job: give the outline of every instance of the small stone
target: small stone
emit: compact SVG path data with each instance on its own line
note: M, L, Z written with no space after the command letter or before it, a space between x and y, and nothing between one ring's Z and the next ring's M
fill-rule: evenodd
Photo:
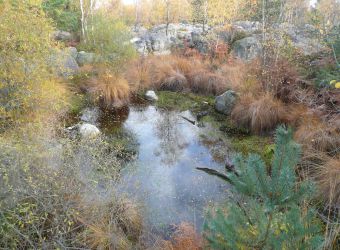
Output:
M148 90L145 95L145 98L150 101L157 101L158 99L158 97L154 91L150 90Z
M97 137L100 133L100 130L94 125L86 123L80 125L79 132L82 138L93 138Z

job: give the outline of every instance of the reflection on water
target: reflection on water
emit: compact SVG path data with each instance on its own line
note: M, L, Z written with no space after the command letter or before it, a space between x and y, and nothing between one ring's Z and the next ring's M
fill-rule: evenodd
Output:
M143 109L131 108L129 115L123 126L134 134L139 144L139 151L137 160L125 169L119 189L123 192L141 202L145 212L144 217L147 224L158 229L164 227L184 221L191 222L200 231L203 223L204 209L216 202L223 201L226 197L227 184L222 181L197 170L194 168L203 166L223 170L223 164L215 162L208 147L201 142L200 135L203 130L181 118L177 112L159 111L152 105Z

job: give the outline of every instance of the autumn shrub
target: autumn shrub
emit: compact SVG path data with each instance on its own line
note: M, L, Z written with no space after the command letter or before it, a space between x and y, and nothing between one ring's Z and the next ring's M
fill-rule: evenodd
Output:
M0 141L0 207L0 247L6 249L48 249L69 247L74 248L86 248L97 245L93 241L101 241L99 236L109 228L110 240L119 239L131 247L138 238L141 230L141 222L138 209L134 204L115 195L112 183L118 180L121 163L117 155L117 149L105 138L100 137L89 141L85 140L73 141L66 138L58 139L40 128L34 131L30 128L24 130L19 134L8 133ZM103 199L99 193L98 182L102 189L113 194ZM118 242L114 241L110 248L117 246ZM101 247L107 246L103 243L96 246Z
M44 120L44 114L52 114L57 113L63 109L67 97L65 89L55 78L53 71L48 64L53 47L50 37L52 31L52 27L40 8L26 3L16 5L9 1L4 1L0 3L0 73L0 123L3 127L7 124L20 123L38 116Z
M279 100L273 97L271 93L265 93L258 96L254 96L250 94L245 95L241 96L239 101L236 104L232 112L231 116L233 121L237 124L244 127L249 129L253 132L258 134L264 132L271 130L281 123L285 122L286 112L286 108L284 104Z

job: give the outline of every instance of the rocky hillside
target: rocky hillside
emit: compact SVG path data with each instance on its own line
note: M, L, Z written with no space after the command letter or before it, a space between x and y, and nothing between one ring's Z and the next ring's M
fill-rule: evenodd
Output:
M159 55L170 54L173 48L186 46L190 48L195 48L204 54L208 49L211 41L227 43L232 49L232 53L239 58L246 60L250 60L261 54L262 50L262 26L260 22L238 21L227 27L216 26L214 27L207 27L204 31L202 25L194 25L185 23L171 24L168 25L164 24L152 27L150 30L140 26L132 28L132 32L134 37L131 41L135 46L138 52L145 55L151 53ZM324 48L320 42L315 38L316 30L313 26L309 25L302 27L298 27L288 24L278 24L272 26L271 30L267 32L266 39L272 39L279 43L284 43L288 39L292 46L305 55L309 55L320 52Z

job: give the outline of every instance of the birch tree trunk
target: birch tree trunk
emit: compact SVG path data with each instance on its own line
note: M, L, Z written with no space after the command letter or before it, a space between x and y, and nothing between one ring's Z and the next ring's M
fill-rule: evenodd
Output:
M85 44L86 42L85 26L85 17L84 8L84 4L83 0L80 0L81 17L81 23L82 31L82 35L84 42Z

